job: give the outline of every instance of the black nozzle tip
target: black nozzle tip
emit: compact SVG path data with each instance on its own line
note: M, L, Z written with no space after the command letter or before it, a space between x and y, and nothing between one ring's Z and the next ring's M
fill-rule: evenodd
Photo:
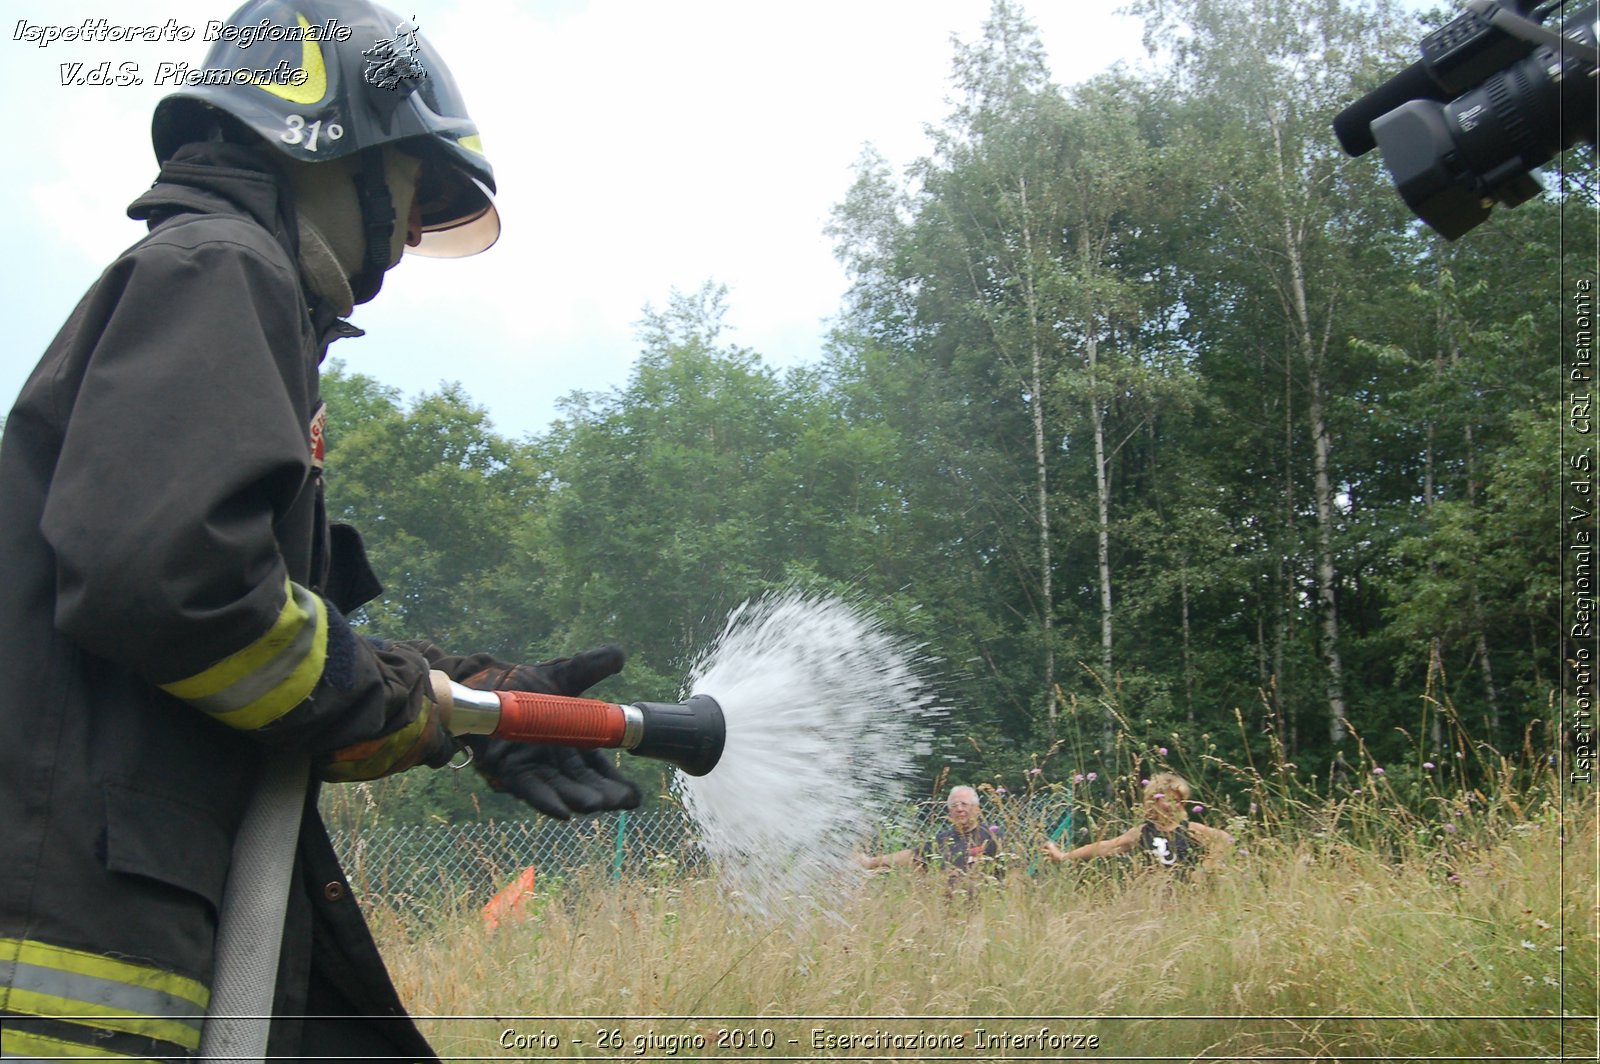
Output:
M720 705L709 695L696 694L683 703L639 703L635 705L644 714L641 740L630 750L634 755L668 761L689 775L702 776L710 772L720 760L725 744L725 719Z

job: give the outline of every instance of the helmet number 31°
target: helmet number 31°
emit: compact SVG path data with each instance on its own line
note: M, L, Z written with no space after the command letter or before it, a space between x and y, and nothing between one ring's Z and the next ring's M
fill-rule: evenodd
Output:
M328 123L325 128L320 119L308 124L303 116L296 114L290 114L285 117L286 128L279 136L284 143L291 145L304 145L304 149L309 152L317 152L320 138L325 137L329 142L339 140L344 134L343 127L336 123Z

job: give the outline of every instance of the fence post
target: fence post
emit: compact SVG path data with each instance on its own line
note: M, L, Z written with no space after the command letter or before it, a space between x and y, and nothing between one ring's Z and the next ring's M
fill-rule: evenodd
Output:
M1069 836L1069 843L1073 827L1073 807L1072 803L1073 793L1071 785L1067 783L1066 788L1067 803L1065 811L1054 827L1047 832L1051 841L1059 842L1063 836ZM1032 876L1036 873L1040 862L1039 856L1035 854L1031 859L1027 873Z
M627 811L621 809L618 813L613 865L613 880L617 882L620 878L624 849L624 842L627 819Z
M1073 792L1069 783L1066 789L1067 802L1066 811L1051 835L1052 841L1059 842L1064 835L1069 837L1069 843L1073 827Z

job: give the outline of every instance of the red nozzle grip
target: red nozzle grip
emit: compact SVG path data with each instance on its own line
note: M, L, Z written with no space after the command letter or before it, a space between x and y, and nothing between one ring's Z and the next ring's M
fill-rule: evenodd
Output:
M492 735L509 741L552 744L581 748L615 748L622 745L626 720L621 706L600 700L520 691L495 691L501 703L500 723Z

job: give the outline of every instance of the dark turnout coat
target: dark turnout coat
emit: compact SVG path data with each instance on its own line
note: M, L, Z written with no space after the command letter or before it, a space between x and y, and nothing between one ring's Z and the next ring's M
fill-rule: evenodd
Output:
M341 615L378 591L350 529L329 530L323 505L318 367L332 338L357 332L308 297L296 265L291 212L272 167L244 148L218 144L185 148L128 211L152 230L113 263L80 302L19 394L0 445L0 634L8 673L0 717L0 1026L5 1056L94 1053L170 1059L194 1054L210 992L219 906L242 813L267 748L293 750L316 761L347 745L389 734L417 718L430 662L417 646L375 644L352 636ZM434 1056L403 1010L321 825L313 784L306 800L279 975L270 1055ZM361 1016L362 1020L310 1023L305 1015Z

